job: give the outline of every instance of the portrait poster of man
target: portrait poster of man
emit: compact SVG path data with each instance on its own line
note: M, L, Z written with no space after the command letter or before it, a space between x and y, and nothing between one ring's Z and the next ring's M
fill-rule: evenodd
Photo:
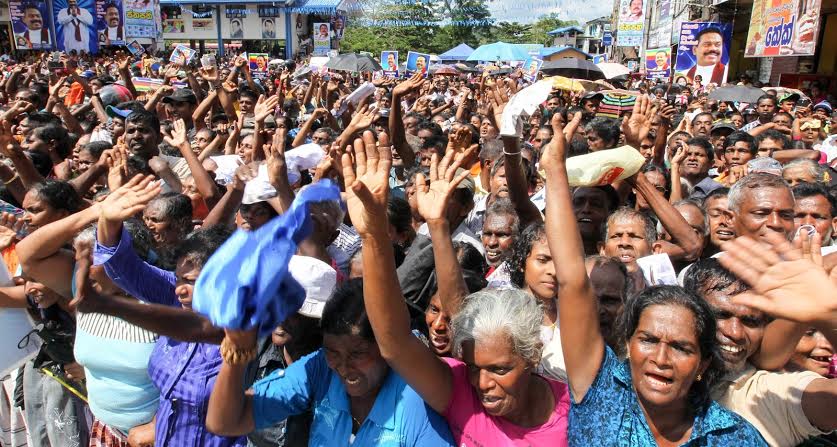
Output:
M383 71L386 76L397 76L398 72L399 56L398 51L388 50L390 51L382 51L380 60Z
M343 37L347 20L345 15L336 15L331 18L331 24L332 36L334 39L341 40Z
M125 34L125 29L123 21L123 9L121 0L96 0L95 4L96 8L96 16L98 40L99 46L123 45L126 43Z
M318 22L313 24L313 55L323 56L327 55L331 48L331 40L330 33L331 35L330 23L324 22Z
M263 39L276 39L276 26L274 18L262 18L261 21L261 35Z
M253 76L259 77L263 77L267 75L268 71L269 54L265 53L248 53L248 61L250 70Z
M417 72L421 73L425 76L427 76L430 59L430 55L416 52L410 51L407 56L406 67L407 74L412 74Z
M242 19L238 18L230 19L230 26L229 30L230 34L230 38L235 39L242 39L244 34L243 29Z
M646 77L649 79L665 79L670 77L671 63L671 47L664 47L666 48L650 49L646 50Z
M536 58L532 57L524 63L523 68L523 74L525 79L530 82L534 82L538 77L538 73L543 63L543 60Z
M700 76L702 85L714 84L721 85L726 81L730 54L731 30L730 24L726 24L710 22L684 22L681 27L680 34L680 44L678 48L675 69L675 81L681 76L686 78L689 82L694 82L695 76Z
M95 0L56 0L52 1L55 22L57 49L67 52L86 53L95 53L98 49L97 31L95 24L96 7Z
M52 14L48 12L47 6L45 1L27 1L13 0L9 2L9 10L14 36L15 48L19 50L46 49L53 49L53 38L50 25Z

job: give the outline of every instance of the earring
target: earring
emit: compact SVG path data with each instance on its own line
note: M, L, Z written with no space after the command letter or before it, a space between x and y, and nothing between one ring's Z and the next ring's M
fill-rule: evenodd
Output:
M696 378L696 381L699 382L702 380L702 375L700 374L698 374Z

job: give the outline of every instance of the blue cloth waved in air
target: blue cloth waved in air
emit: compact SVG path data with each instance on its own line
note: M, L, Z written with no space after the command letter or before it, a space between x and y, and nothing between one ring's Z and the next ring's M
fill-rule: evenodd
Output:
M296 197L289 210L256 230L248 232L239 229L212 255L203 268L196 282L193 305L194 310L207 316L214 325L226 328L243 330L258 327L260 336L265 336L273 331L275 327L300 308L305 298L305 291L291 276L288 271L289 260L296 252L298 243L310 235L313 228L308 209L309 202L340 201L340 189L327 179L307 187Z

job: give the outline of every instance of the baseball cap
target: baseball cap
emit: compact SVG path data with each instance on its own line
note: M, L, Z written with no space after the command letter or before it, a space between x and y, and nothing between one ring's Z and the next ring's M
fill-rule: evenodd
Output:
M591 91L586 93L582 96L582 100L598 99L600 100L604 98L604 96L602 93L594 92Z
M110 84L103 87L98 92L100 100L105 107L133 100L133 97L130 91L125 86L114 83L115 84Z
M829 102L824 100L816 104L812 109L812 110L823 109L830 113L831 113L833 109Z
M193 104L197 104L197 100L196 96L192 90L188 88L180 88L182 89L177 89L170 95L163 98L162 103L183 102L188 102Z
M710 133L714 133L719 132L723 130L728 130L730 133L738 130L731 122L727 121L721 121L712 125Z
M106 113L109 117L114 118L116 117L127 118L133 111L129 109L120 109L115 107L109 104L106 108Z
M305 290L305 299L298 312L306 317L321 318L323 309L326 303L332 296L337 284L337 274L334 268L322 261L313 257L293 255L288 265L288 270L291 275Z
M800 100L801 96L797 93L787 93L783 95L782 95L779 100L780 103L786 101L792 101L796 102Z

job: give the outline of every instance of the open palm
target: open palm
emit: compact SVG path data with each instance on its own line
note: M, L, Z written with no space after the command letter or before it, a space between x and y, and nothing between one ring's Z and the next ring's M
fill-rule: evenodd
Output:
M467 170L457 173L458 170L469 150L458 153L449 150L441 162L436 154L432 155L430 170L430 181L429 186L422 172L416 175L416 197L419 214L428 222L444 219L446 214L450 199L458 185L470 174Z
M157 182L153 182L155 176L149 176L137 175L124 185L112 192L101 204L101 216L105 219L113 221L123 221L132 217L143 210L150 201L160 193L161 189L161 185Z
M389 192L389 175L392 162L388 136L384 133L379 134L376 148L375 135L370 131L366 131L361 139L355 139L353 148L348 147L341 160L349 215L356 230L361 236L378 235L388 232L387 221L387 204ZM349 151L354 152L354 161L352 156Z

